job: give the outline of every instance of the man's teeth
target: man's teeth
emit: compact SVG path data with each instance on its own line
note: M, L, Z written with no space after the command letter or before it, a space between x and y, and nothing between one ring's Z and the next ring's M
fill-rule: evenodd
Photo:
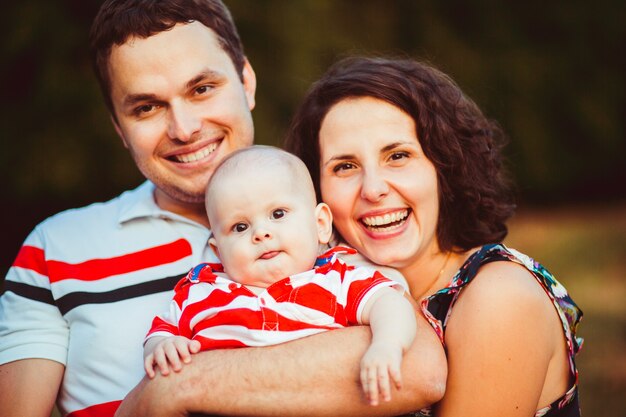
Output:
M364 217L362 220L364 224L371 227L375 226L376 227L384 226L404 220L408 215L408 210L399 211L379 216Z
M195 152L187 154L175 155L175 159L179 162L188 163L197 161L206 157L211 153L217 148L218 144L219 143L215 142Z

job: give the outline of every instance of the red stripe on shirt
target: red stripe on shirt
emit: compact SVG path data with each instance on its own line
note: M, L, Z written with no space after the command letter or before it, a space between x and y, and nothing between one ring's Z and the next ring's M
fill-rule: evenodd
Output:
M246 330L242 329L241 333L244 334L249 330L268 330L269 326L272 330L281 331L294 331L310 329L332 329L338 327L331 324L339 322L329 316L327 324L315 324L286 317L269 308L263 308L259 311L241 308L218 311L215 315L203 319L196 324L193 329L194 334L205 330L222 326L243 326Z
M75 411L67 415L67 417L113 417L116 411L120 405L122 400L115 401L94 405L84 409Z
M45 258L44 251L40 248L24 245L20 250L12 266L28 269L47 276L48 273Z
M188 241L184 239L179 240L163 245L120 256L103 259L94 259L75 264L52 260L47 261L50 282L57 282L66 279L77 279L85 281L91 281L100 279L115 275L128 273L177 261L192 254L192 248Z

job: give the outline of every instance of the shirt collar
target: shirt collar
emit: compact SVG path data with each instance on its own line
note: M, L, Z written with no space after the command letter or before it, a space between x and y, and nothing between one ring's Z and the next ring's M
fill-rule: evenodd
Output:
M157 218L170 219L190 224L203 226L183 216L161 209L157 204L154 196L155 186L151 181L147 180L135 189L127 191L120 196L120 209L118 219L119 226L123 226L127 222L137 219L149 217Z

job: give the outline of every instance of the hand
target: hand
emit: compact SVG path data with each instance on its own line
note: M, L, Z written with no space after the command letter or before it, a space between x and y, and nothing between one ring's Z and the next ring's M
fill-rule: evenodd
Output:
M391 401L391 380L394 383L397 389L401 389L401 374L400 367L403 353L401 346L392 343L382 342L372 343L364 355L361 361L361 368L360 377L363 390L366 397L371 406L375 406L379 404L379 396L385 401Z
M200 342L181 336L167 337L157 343L152 351L144 357L144 365L147 375L152 379L155 375L155 368L157 366L163 376L167 376L170 371L170 366L173 371L177 372L182 369L182 363L187 364L191 362L191 354L197 353L200 349Z

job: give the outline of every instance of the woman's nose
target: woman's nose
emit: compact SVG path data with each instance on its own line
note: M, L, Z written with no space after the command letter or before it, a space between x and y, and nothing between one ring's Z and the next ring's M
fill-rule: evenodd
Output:
M363 176L361 190L361 196L362 198L371 202L378 202L386 196L389 192L389 185L381 173L376 170L364 171Z
M168 130L168 136L173 140L177 140L183 142L187 142L191 140L194 135L201 130L201 119L195 115L192 108L183 104L172 104L169 109Z

